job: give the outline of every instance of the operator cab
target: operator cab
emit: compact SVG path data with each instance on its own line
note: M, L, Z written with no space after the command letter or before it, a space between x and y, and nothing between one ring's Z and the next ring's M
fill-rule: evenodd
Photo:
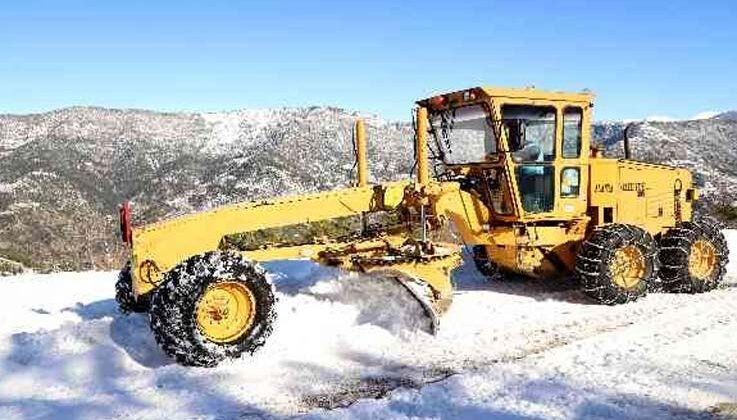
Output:
M463 184L480 195L492 212L492 218L503 220L569 219L586 213L587 190L582 187L587 176L589 135L588 124L593 95L588 93L572 94L525 89L475 88L418 101L419 105L428 108L430 131L434 140L430 142L437 176L452 176L465 178Z

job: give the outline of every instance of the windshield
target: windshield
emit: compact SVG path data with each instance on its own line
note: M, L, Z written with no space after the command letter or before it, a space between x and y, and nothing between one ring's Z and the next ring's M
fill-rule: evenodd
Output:
M486 161L489 155L497 152L497 141L486 111L481 105L473 105L430 114L430 120L432 131L445 162L449 164L477 163Z

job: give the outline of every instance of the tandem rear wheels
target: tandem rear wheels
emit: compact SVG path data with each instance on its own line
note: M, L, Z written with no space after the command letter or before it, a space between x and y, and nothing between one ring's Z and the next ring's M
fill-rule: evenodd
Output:
M576 272L585 294L598 302L611 305L633 301L652 291L661 291L697 293L709 291L718 286L724 276L728 259L727 245L719 224L712 218L700 217L691 222L684 222L664 233L658 242L648 233L639 227L623 224L611 224L596 228L582 246L576 260Z

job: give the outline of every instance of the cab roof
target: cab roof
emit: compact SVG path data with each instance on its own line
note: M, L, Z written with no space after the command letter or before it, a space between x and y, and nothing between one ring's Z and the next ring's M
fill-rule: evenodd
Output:
M569 92L552 91L537 89L533 87L519 88L506 88L500 87L487 86L479 88L492 97L528 98L529 99L542 99L562 101L573 102L592 102L595 95L591 92L586 91L573 93Z
M540 100L559 101L573 103L583 103L587 104L592 103L595 96L592 92L587 91L575 92L577 93L543 90L532 87L518 88L512 88L489 86L471 88L453 92L443 93L418 101L417 104L421 106L425 106L434 98L440 96L457 96L462 95L466 92L481 92L485 95L494 98L508 98L519 99Z

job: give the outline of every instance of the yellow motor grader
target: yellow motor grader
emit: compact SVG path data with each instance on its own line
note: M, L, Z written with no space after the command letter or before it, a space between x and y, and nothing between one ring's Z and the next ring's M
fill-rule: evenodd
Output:
M314 194L236 204L133 228L128 204L121 206L121 234L131 253L130 263L120 272L116 297L123 311L149 312L152 332L164 351L184 365L213 366L224 359L255 351L269 337L275 317L275 294L259 262L290 259L311 259L317 263L367 275L361 277L365 282L384 281L395 285L395 293L407 299L406 309L424 314L422 329L434 333L440 315L450 306L453 296L452 270L462 264L462 249L470 250L480 272L489 276L509 272L553 281L563 276L576 276L584 293L604 305L630 302L654 290L696 293L714 289L724 276L728 253L725 240L715 220L694 216L693 205L698 196L689 170L632 160L625 134L625 158L606 158L590 144L593 95L589 93L564 93L530 89L478 87L422 99L416 103L414 179L369 185L364 123L356 121L357 182L355 187Z

